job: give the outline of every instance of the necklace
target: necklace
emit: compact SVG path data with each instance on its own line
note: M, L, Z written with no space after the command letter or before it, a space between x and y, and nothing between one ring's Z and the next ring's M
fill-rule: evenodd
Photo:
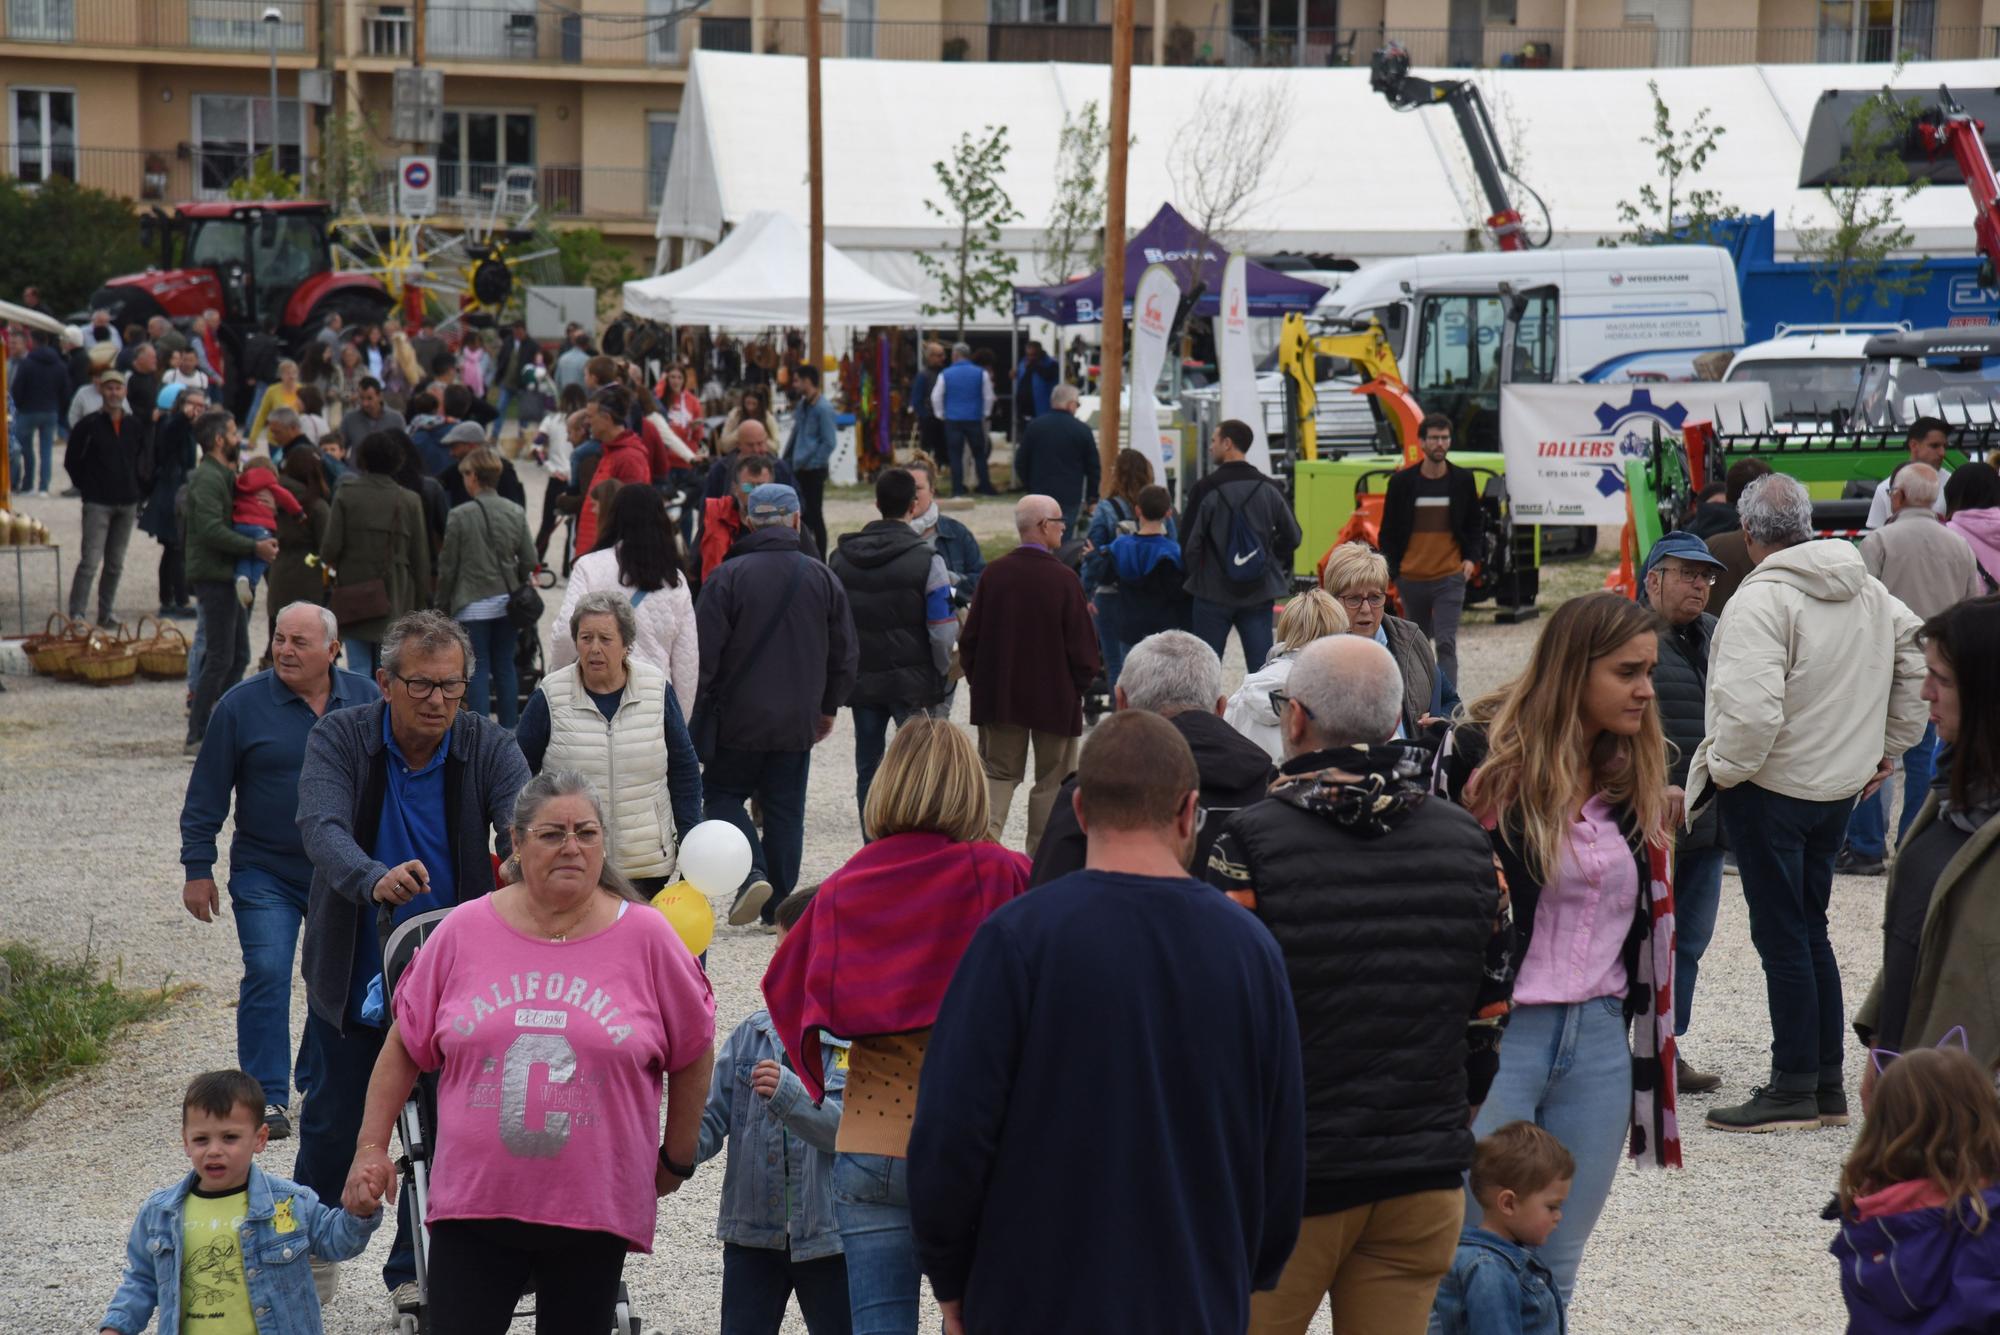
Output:
M560 931L548 931L537 922L536 930L542 933L551 942L564 944L568 941L570 931L574 930L589 914L595 903L594 897L582 905ZM532 907L528 907L531 920L536 916Z

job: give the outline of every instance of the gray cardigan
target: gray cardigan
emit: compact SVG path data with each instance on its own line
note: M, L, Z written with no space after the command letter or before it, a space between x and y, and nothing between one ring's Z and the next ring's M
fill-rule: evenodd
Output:
M298 788L297 820L306 854L313 866L301 964L312 1012L344 1032L356 941L365 916L377 911L371 891L388 869L372 855L387 783L388 752L382 731L386 700L370 704L326 713L309 733ZM445 770L446 820L453 851L455 880L460 902L490 892L494 878L487 832L490 825L501 857L509 856L512 805L531 774L511 734L487 719L462 710L452 724Z

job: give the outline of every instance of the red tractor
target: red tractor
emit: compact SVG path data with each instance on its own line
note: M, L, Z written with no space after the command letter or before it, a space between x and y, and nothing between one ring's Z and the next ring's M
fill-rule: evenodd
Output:
M275 361L313 337L333 313L352 326L381 323L391 311L391 297L376 278L363 274L334 272L329 245L330 205L320 200L198 202L179 205L171 217L157 210L141 219L141 242L159 251L160 267L108 280L91 298L92 309L107 309L120 327L162 315L181 323L211 308L222 313L230 395L247 397L252 379L275 379Z

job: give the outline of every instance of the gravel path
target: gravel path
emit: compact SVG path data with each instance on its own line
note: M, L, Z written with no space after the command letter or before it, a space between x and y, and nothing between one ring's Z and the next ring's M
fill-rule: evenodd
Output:
M0 935L72 952L87 944L134 985L169 979L196 985L162 1020L128 1033L101 1068L66 1085L32 1114L0 1129L0 1332L92 1331L120 1273L126 1235L139 1200L186 1170L177 1138L179 1097L191 1072L234 1064L234 994L241 967L232 925L196 923L179 905L178 812L185 781L182 696L178 685L151 683L105 691L8 676L0 700L0 810L13 845L11 886L0 904ZM1711 1134L1699 1124L1709 1099L1687 1099L1681 1120L1688 1170L1674 1174L1623 1172L1587 1254L1571 1329L1587 1332L1831 1331L1843 1321L1827 1225L1818 1219L1853 1132L1742 1136ZM626 1274L647 1323L671 1332L713 1332L719 1307L721 1250L713 1235L722 1165L718 1159L662 1206L656 1254L630 1263ZM1729 878L1687 1048L1700 1067L1721 1071L1732 1100L1766 1071L1769 1030L1760 975L1736 882ZM852 731L843 723L815 754L803 885L838 867L859 843L852 788ZM1834 940L1855 1006L1878 961L1882 881L1841 877L1834 882ZM773 942L756 931L721 927L710 957L722 1034L759 1004L755 989ZM1468 698L1519 671L1538 625L1496 626L1480 617L1460 642ZM371 1274L388 1250L386 1234L352 1267L325 1320L329 1335L387 1330L387 1306ZM117 610L128 619L153 610L158 547L135 534ZM49 499L25 507L51 525L73 563L79 529L78 502ZM830 526L844 532L872 517L872 507L844 497L828 502ZM1583 590L1601 579L1602 566L1561 571L1543 597ZM966 517L984 537L1010 528L1009 506L989 503ZM45 559L30 575L29 616L46 615L53 595ZM296 1141L276 1143L262 1160L271 1172L289 1173ZM1007 840L1020 845L1026 793L1017 797ZM13 631L12 582L4 582L0 615ZM522 466L531 494L542 488L538 469ZM294 1005L294 1027L303 1024L303 992ZM1229 678L1243 670L1232 645Z

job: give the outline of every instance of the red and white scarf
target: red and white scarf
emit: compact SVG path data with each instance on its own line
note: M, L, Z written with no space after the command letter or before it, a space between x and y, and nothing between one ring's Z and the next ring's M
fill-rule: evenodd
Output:
M1640 912L1648 914L1645 934L1639 944L1631 997L1637 1008L1630 1027L1633 1056L1633 1101L1628 1154L1636 1160L1649 1160L1660 1167L1681 1167L1682 1161L1677 1121L1677 1051L1674 1033L1675 923L1671 853L1666 845L1648 842L1645 851L1647 882Z

